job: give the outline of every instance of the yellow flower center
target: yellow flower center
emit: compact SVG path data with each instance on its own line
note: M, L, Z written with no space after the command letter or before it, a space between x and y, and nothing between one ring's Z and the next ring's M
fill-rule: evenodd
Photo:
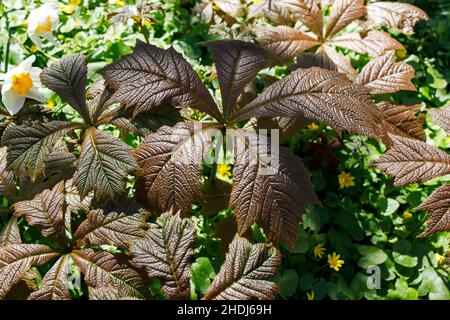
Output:
M69 0L69 4L68 2L69 5L73 5L75 6L80 4L81 2L81 0Z
M25 95L29 90L32 87L33 83L31 78L28 72L24 72L24 73L17 74L13 74L12 77L12 88L20 95Z
M315 299L315 295L314 291L310 291L312 292L307 292L307 299L309 300L313 300Z
M50 32L51 30L51 21L50 17L47 17L46 24L38 24L38 26L37 26L35 31L45 31Z
M124 6L125 2L124 0L116 0L116 6Z

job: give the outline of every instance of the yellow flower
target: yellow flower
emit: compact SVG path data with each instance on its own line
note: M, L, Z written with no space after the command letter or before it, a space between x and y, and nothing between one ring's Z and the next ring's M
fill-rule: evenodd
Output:
M34 44L30 47L30 52L34 53L38 51L38 47Z
M222 177L227 178L231 176L231 166L228 164L218 164L217 167L217 171L216 171L218 175Z
M153 23L150 21L143 19L141 21L141 25L147 27L149 29L151 28Z
M314 291L309 292L311 293L307 292L306 295L307 293L307 299L309 300L313 300L315 299L315 295Z
M396 55L401 58L402 58L406 56L406 50L404 49L399 49L395 50Z
M438 254L440 253L435 253L435 258L438 264L439 265L443 265L445 263L446 259L446 257L442 255Z
M404 217L402 218L408 219L413 217L413 216L410 212L406 210L407 211L404 211L402 215Z
M340 259L340 255L335 253L334 251L332 255L328 255L328 263L330 268L336 270L334 271L339 271L339 270L342 266L344 264L344 260L342 260Z
M350 174L343 171L338 175L339 184L341 189L344 188L355 186L354 177Z
M52 100L48 100L45 106L45 107L49 109L53 109L55 106L56 105L54 101Z
M312 122L312 123L308 125L308 128L312 130L318 130L319 128L319 126L314 122Z
M125 2L124 0L116 0L116 6L124 6Z
M319 244L315 246L314 251L314 256L317 257L322 258L325 251L326 250L323 244Z

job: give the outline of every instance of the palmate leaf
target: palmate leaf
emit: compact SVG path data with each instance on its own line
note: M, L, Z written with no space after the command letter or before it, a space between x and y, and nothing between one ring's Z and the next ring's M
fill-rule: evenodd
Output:
M81 211L88 212L93 198L92 193L82 198L79 193L77 189L73 184L73 179L68 179L65 183L65 200L68 213Z
M70 152L66 143L61 140L57 140L47 157L45 164L45 172L48 176L51 173L57 172L61 170L67 170L71 168L74 168L74 164L76 160L75 155Z
M13 244L0 248L0 299L3 299L9 291L13 285L20 281L27 272L32 266L39 266L59 256L59 253L54 252L50 247L44 245L32 244Z
M143 213L128 214L124 212L112 212L106 213L101 209L97 209L89 212L85 220L80 224L73 237L78 247L89 245L101 245L106 244L118 247L126 248L129 242L143 237L146 229L148 229L146 221L147 214Z
M415 86L411 83L411 79L414 77L415 73L414 69L408 64L404 62L395 62L395 58L394 54L387 54L371 61L366 65L354 81L357 84L363 85L370 89L372 94L393 93L402 90L409 90L414 91L416 90Z
M381 1L377 2L368 3L366 7L367 9L367 20L366 25L367 27L380 26L385 26L395 28L405 33L412 32L415 24L419 21L429 19L426 13L417 7L410 4L394 2Z
M178 214L174 215L173 212L166 212L159 217L156 222L147 232L144 239L140 240L134 241L130 247L130 252L133 257L132 263L138 267L144 268L150 277L156 277L161 280L164 293L170 298L175 299L185 299L189 297L190 291L190 286L189 281L191 273L190 268L190 261L193 254L193 246L195 239L195 226L189 219L181 219Z
M213 59L215 63L219 80L221 91L223 115L225 122L233 112L239 96L243 91L245 87L255 76L266 63L267 59L267 53L260 47L248 42L233 40L223 40L219 41L208 41L203 44L211 49Z
M354 79L358 73L352 65L348 58L337 52L334 47L327 45L325 45L321 47L321 51L323 51L333 62L337 67L339 72L346 74L349 79Z
M416 140L393 135L389 135L395 145L378 160L373 163L374 166L394 177L394 186L400 186L415 182L426 181L443 175L450 174L450 155L439 149L424 142Z
M0 232L0 247L3 247L9 245L16 244L20 244L22 243L21 239L20 232L17 222L17 217L13 216L9 220L4 226L2 230Z
M252 245L248 240L237 236L232 242L229 247L225 262L218 273L205 296L207 300L217 299L234 300L252 300L256 299L260 300L273 299L278 290L276 285L267 279L276 273L281 264L281 255L276 248L262 244L256 244Z
M8 293L5 298L8 299L25 299L32 291L37 290L35 282L36 273L30 269L23 274L17 282L9 289ZM0 232L0 248L5 247L11 245L18 245L22 244L20 232L18 225L18 217L12 216ZM6 264L0 261L0 269Z
M105 287L101 287L97 288L88 287L89 296L89 300L141 300L135 297L125 296L121 296L119 290L113 287L109 286Z
M33 181L45 171L45 163L48 159L50 154L58 140L67 133L75 129L82 127L82 124L63 121L53 121L44 123L36 122L25 125L12 125L2 134L1 144L7 147L7 169L13 171L17 174L23 174L27 172Z
M5 197L11 200L16 200L17 195L16 186L14 180L14 176L12 172L6 170L7 162L6 158L7 156L7 148L3 146L0 150L0 195Z
M232 185L226 181L219 179L214 180L208 180L202 184L201 189L202 194L200 214L208 216L209 215L213 215L219 212L228 208Z
M317 0L304 0L300 1L296 0L284 0L282 3L287 9L293 17L299 21L308 28L319 37L322 37L323 29L323 15L320 7Z
M254 100L234 114L232 121L241 120L247 118L265 116L271 117L278 116L285 116L290 117L302 115L308 118L320 120L330 125L335 129L342 129L374 137L380 136L377 132L381 117L376 108L372 107L368 93L362 86L352 85L345 75L336 72L319 68L311 68L309 69L299 69L270 86Z
M147 136L135 151L134 155L139 167L136 179L136 199L149 208L161 212L167 211L172 208L184 214L191 211L191 204L200 196L200 182L203 159L203 155L209 138L202 130L196 130L193 123L184 122L171 127L163 127L153 134Z
M447 185L443 185L434 191L428 199L417 208L419 209L428 211L429 216L426 229L422 235L428 236L436 232L441 231L450 231L450 185L446 184Z
M434 122L435 122L449 134L450 134L450 106L447 107L438 109L433 109L429 110L429 113Z
M127 107L132 107L135 115L144 112L149 111L155 107L163 105L170 105L184 107L191 107L207 113L220 121L223 119L212 97L195 72L182 56L171 47L167 50L161 49L138 40L133 52L99 71L104 78L107 86L114 92L108 104L119 103Z
M354 51L360 54L369 55L373 57L377 57L391 50L398 51L403 51L405 50L402 44L393 38L388 33L378 30L373 30L368 32L365 36L361 37L361 34L357 32L353 33L344 34L327 41L326 44L346 48Z
M91 119L89 113L86 103L85 96L85 90L87 78L87 62L84 56L80 54L74 55L62 58L48 67L44 68L40 75L41 82L50 89L54 91L72 106L82 117L86 123L91 123Z
M130 111L121 109L119 113L112 117L111 121L104 121L108 119L103 119L102 122L110 123L120 129L143 137L156 131L163 126L172 126L184 120L181 109L170 107L163 107L154 108L151 112L141 113L133 117Z
M385 102L380 102L376 104L377 108L382 111L385 116L384 126L387 132L409 138L414 138L425 141L426 137L423 127L425 119L423 116L416 116L416 112L420 111L421 105L395 105Z
M278 164L270 163L260 154L256 155L255 151L250 145L244 146L245 141L243 137L236 137L233 176L234 182L230 200L230 204L236 218L239 234L243 235L254 223L258 223L264 230L272 242L278 243L283 242L290 247L294 245L299 230L298 226L301 214L305 212L305 206L319 203L310 180L310 175L299 158L295 156L285 147L279 148ZM274 166L270 170L269 165ZM259 149L258 153L263 151Z
M281 140L287 139L306 127L313 121L303 116L296 116L294 117L265 117L251 118L249 122L243 127L246 130L252 130L256 131L265 129L266 130L270 130L274 129L279 131L279 136Z
M28 298L30 300L70 300L71 296L69 292L68 281L68 271L69 273L68 263L69 255L63 255L52 267L45 275L41 282L39 290L32 293Z
M338 32L355 20L361 17L366 13L366 9L364 5L364 0L337 0L332 3L330 15L327 23L325 36L330 36Z
M275 23L283 25L290 25L294 24L296 20L287 7L283 3L284 0L262 0L256 4L249 7L248 12L248 17L254 14L258 14L262 17L266 17L267 18Z
M282 62L290 60L296 55L306 50L320 45L320 41L294 28L281 25L276 27L267 26L257 30L257 41L277 60Z
M37 195L33 200L27 201L21 201L14 204L14 215L19 217L24 216L28 224L39 228L44 237L50 236L58 242L61 243L65 243L66 239L65 232L65 212L64 181L60 181L53 189L49 190L48 189Z
M87 129L84 136L77 170L73 178L73 182L82 197L88 195L90 191L94 191L95 196L98 200L103 197L114 198L125 190L127 174L136 169L136 164L131 154L131 148L121 141L98 129L92 127Z
M92 249L86 249L84 250L74 250L70 255L75 264L79 267L84 276L84 279L88 286L96 288L106 286L110 286L117 289L120 295L141 298L145 298L145 288L143 279L139 273L132 268L124 255L115 253L115 254L103 251L96 251Z
M213 0L214 4L227 14L233 17L237 17L241 15L244 11L244 7L240 0Z
M297 55L296 64L292 65L291 70L295 70L299 68L307 69L313 67L318 67L329 70L338 71L338 67L330 57L323 51L320 51L316 53L302 53Z

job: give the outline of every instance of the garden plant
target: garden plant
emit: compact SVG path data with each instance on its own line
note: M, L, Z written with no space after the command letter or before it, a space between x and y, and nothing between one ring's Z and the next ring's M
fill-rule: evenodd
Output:
M450 120L448 16L450 9L446 1L282 0L7 0L0 2L0 89L0 299L69 300L225 299L229 300L418 299L449 300L450 232Z

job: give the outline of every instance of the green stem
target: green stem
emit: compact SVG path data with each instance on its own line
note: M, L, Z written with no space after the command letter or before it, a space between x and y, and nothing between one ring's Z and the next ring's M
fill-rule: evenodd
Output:
M145 39L147 44L150 44L149 35L148 29L145 26L141 25L140 28L141 32L143 35Z
M415 239L417 235L416 234L417 230L419 230L423 225L426 221L427 219L427 215L426 215L422 217L409 233L408 232L407 238L411 237L412 235Z
M5 17L6 23L6 28L8 31L8 38L6 46L4 61L4 71L5 73L8 72L9 59L10 51L11 34L12 30L10 27L10 23L9 19L8 14L7 12L4 12L3 16Z
M212 165L211 171L210 174L210 179L213 184L214 182L216 177L217 167L217 163L215 160Z

